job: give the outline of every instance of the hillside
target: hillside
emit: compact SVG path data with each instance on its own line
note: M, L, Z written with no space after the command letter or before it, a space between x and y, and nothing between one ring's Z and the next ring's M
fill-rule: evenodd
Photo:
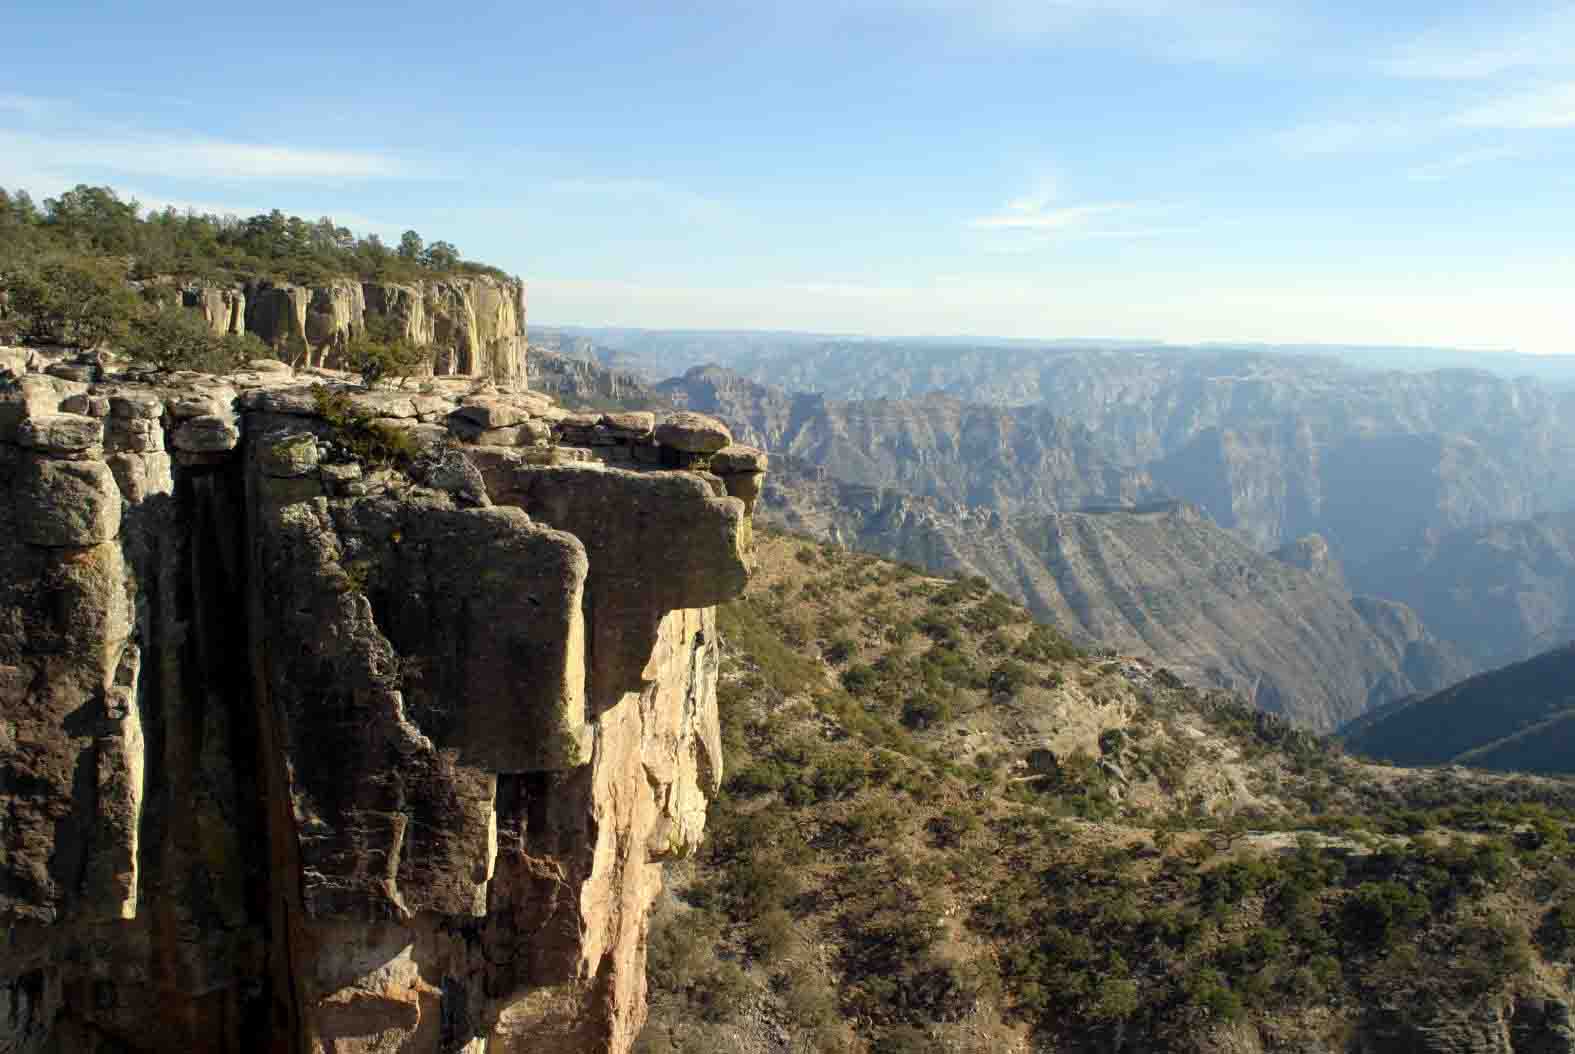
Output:
M1119 465L1100 437L1039 407L1000 408L934 395L914 400L839 401L815 395L790 396L782 389L745 380L725 370L701 367L656 386L678 405L722 417L742 441L819 466L838 479L1012 514L1074 509L1090 504L1136 502L1156 496L1148 475Z
M776 459L758 513L762 519L817 538L915 563L941 572L977 575L1080 640L1153 657L1198 682L1232 688L1264 708L1326 731L1378 704L1446 686L1473 671L1454 650L1434 637L1411 610L1400 604L1351 594L1326 548L1310 538L1303 545L1320 558L1288 552L1284 560L1262 554L1191 507L1178 503L1011 519L976 508L846 483L791 459Z
M1569 784L1532 778L1408 771L1361 764L1226 695L1194 691L1168 671L1138 660L1084 655L978 581L929 578L913 568L764 531L757 532L757 573L744 597L720 609L725 790L711 810L709 841L694 860L673 863L651 937L652 1016L637 1048L646 1052L838 1051L848 1054L977 1054L1039 1050L1223 1051L1531 1051L1569 1049L1564 978L1575 928Z
M1434 631L1450 640L1482 668L1527 658L1575 637L1575 511L1452 532L1430 532L1412 543L1350 568L1352 578L1362 590L1390 597L1412 606Z
M1385 708L1342 729L1341 738L1352 751L1404 765L1462 764L1486 769L1575 774L1575 643L1569 643L1533 658L1476 676L1427 697Z

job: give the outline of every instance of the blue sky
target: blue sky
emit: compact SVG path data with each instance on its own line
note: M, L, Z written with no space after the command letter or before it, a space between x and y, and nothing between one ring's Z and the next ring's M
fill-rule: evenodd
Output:
M1 14L8 62L0 71L0 184L46 195L79 182L108 183L145 201L244 214L275 207L394 237L407 226L527 278L533 322L920 334L1404 343L1575 351L1575 5L1229 3L1200 0L877 0L546 5L293 3L255 7L9 0Z

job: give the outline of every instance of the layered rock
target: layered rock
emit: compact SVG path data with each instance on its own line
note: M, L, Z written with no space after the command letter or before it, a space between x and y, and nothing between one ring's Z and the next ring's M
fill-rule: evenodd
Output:
M645 915L660 886L660 860L695 848L722 768L714 689L718 643L712 606L741 590L748 574L746 502L728 490L756 488L763 461L663 447L655 420L596 419L596 445L565 445L587 429L536 393L463 392L457 384L374 392L273 367L224 378L115 376L94 384L33 373L10 379L0 397L0 917L9 936L0 963L0 1051L525 1052L628 1050L643 1021Z
M351 339L365 332L369 319L385 319L410 340L434 349L429 373L436 376L485 377L500 384L524 386L526 378L526 308L523 282L484 275L459 275L402 283L334 279L315 286L262 280L235 286L192 285L181 291L184 306L200 312L216 333L253 333L266 343L295 355L297 366L341 367L340 349Z

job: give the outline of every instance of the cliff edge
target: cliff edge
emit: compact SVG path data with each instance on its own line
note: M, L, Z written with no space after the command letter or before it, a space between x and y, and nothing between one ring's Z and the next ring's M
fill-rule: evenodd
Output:
M0 768L0 1049L9 1052L625 1052L645 1019L644 937L664 858L694 850L722 770L715 693L718 647L713 606L741 591L749 575L750 515L766 460L701 415L567 414L544 395L434 379L417 391L359 389L333 374L268 363L229 377L135 374L6 353L0 373Z

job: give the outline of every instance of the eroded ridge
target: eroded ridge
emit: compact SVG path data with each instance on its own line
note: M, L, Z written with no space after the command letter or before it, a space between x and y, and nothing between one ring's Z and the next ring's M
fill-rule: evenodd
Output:
M714 693L718 657L713 605L740 592L748 577L749 519L766 461L702 415L569 414L541 394L444 379L367 392L338 374L261 362L235 376L147 375L5 351L0 364L0 625L0 917L8 931L0 968L0 1051L626 1051L644 1020L644 933L664 857L694 849L722 769Z

